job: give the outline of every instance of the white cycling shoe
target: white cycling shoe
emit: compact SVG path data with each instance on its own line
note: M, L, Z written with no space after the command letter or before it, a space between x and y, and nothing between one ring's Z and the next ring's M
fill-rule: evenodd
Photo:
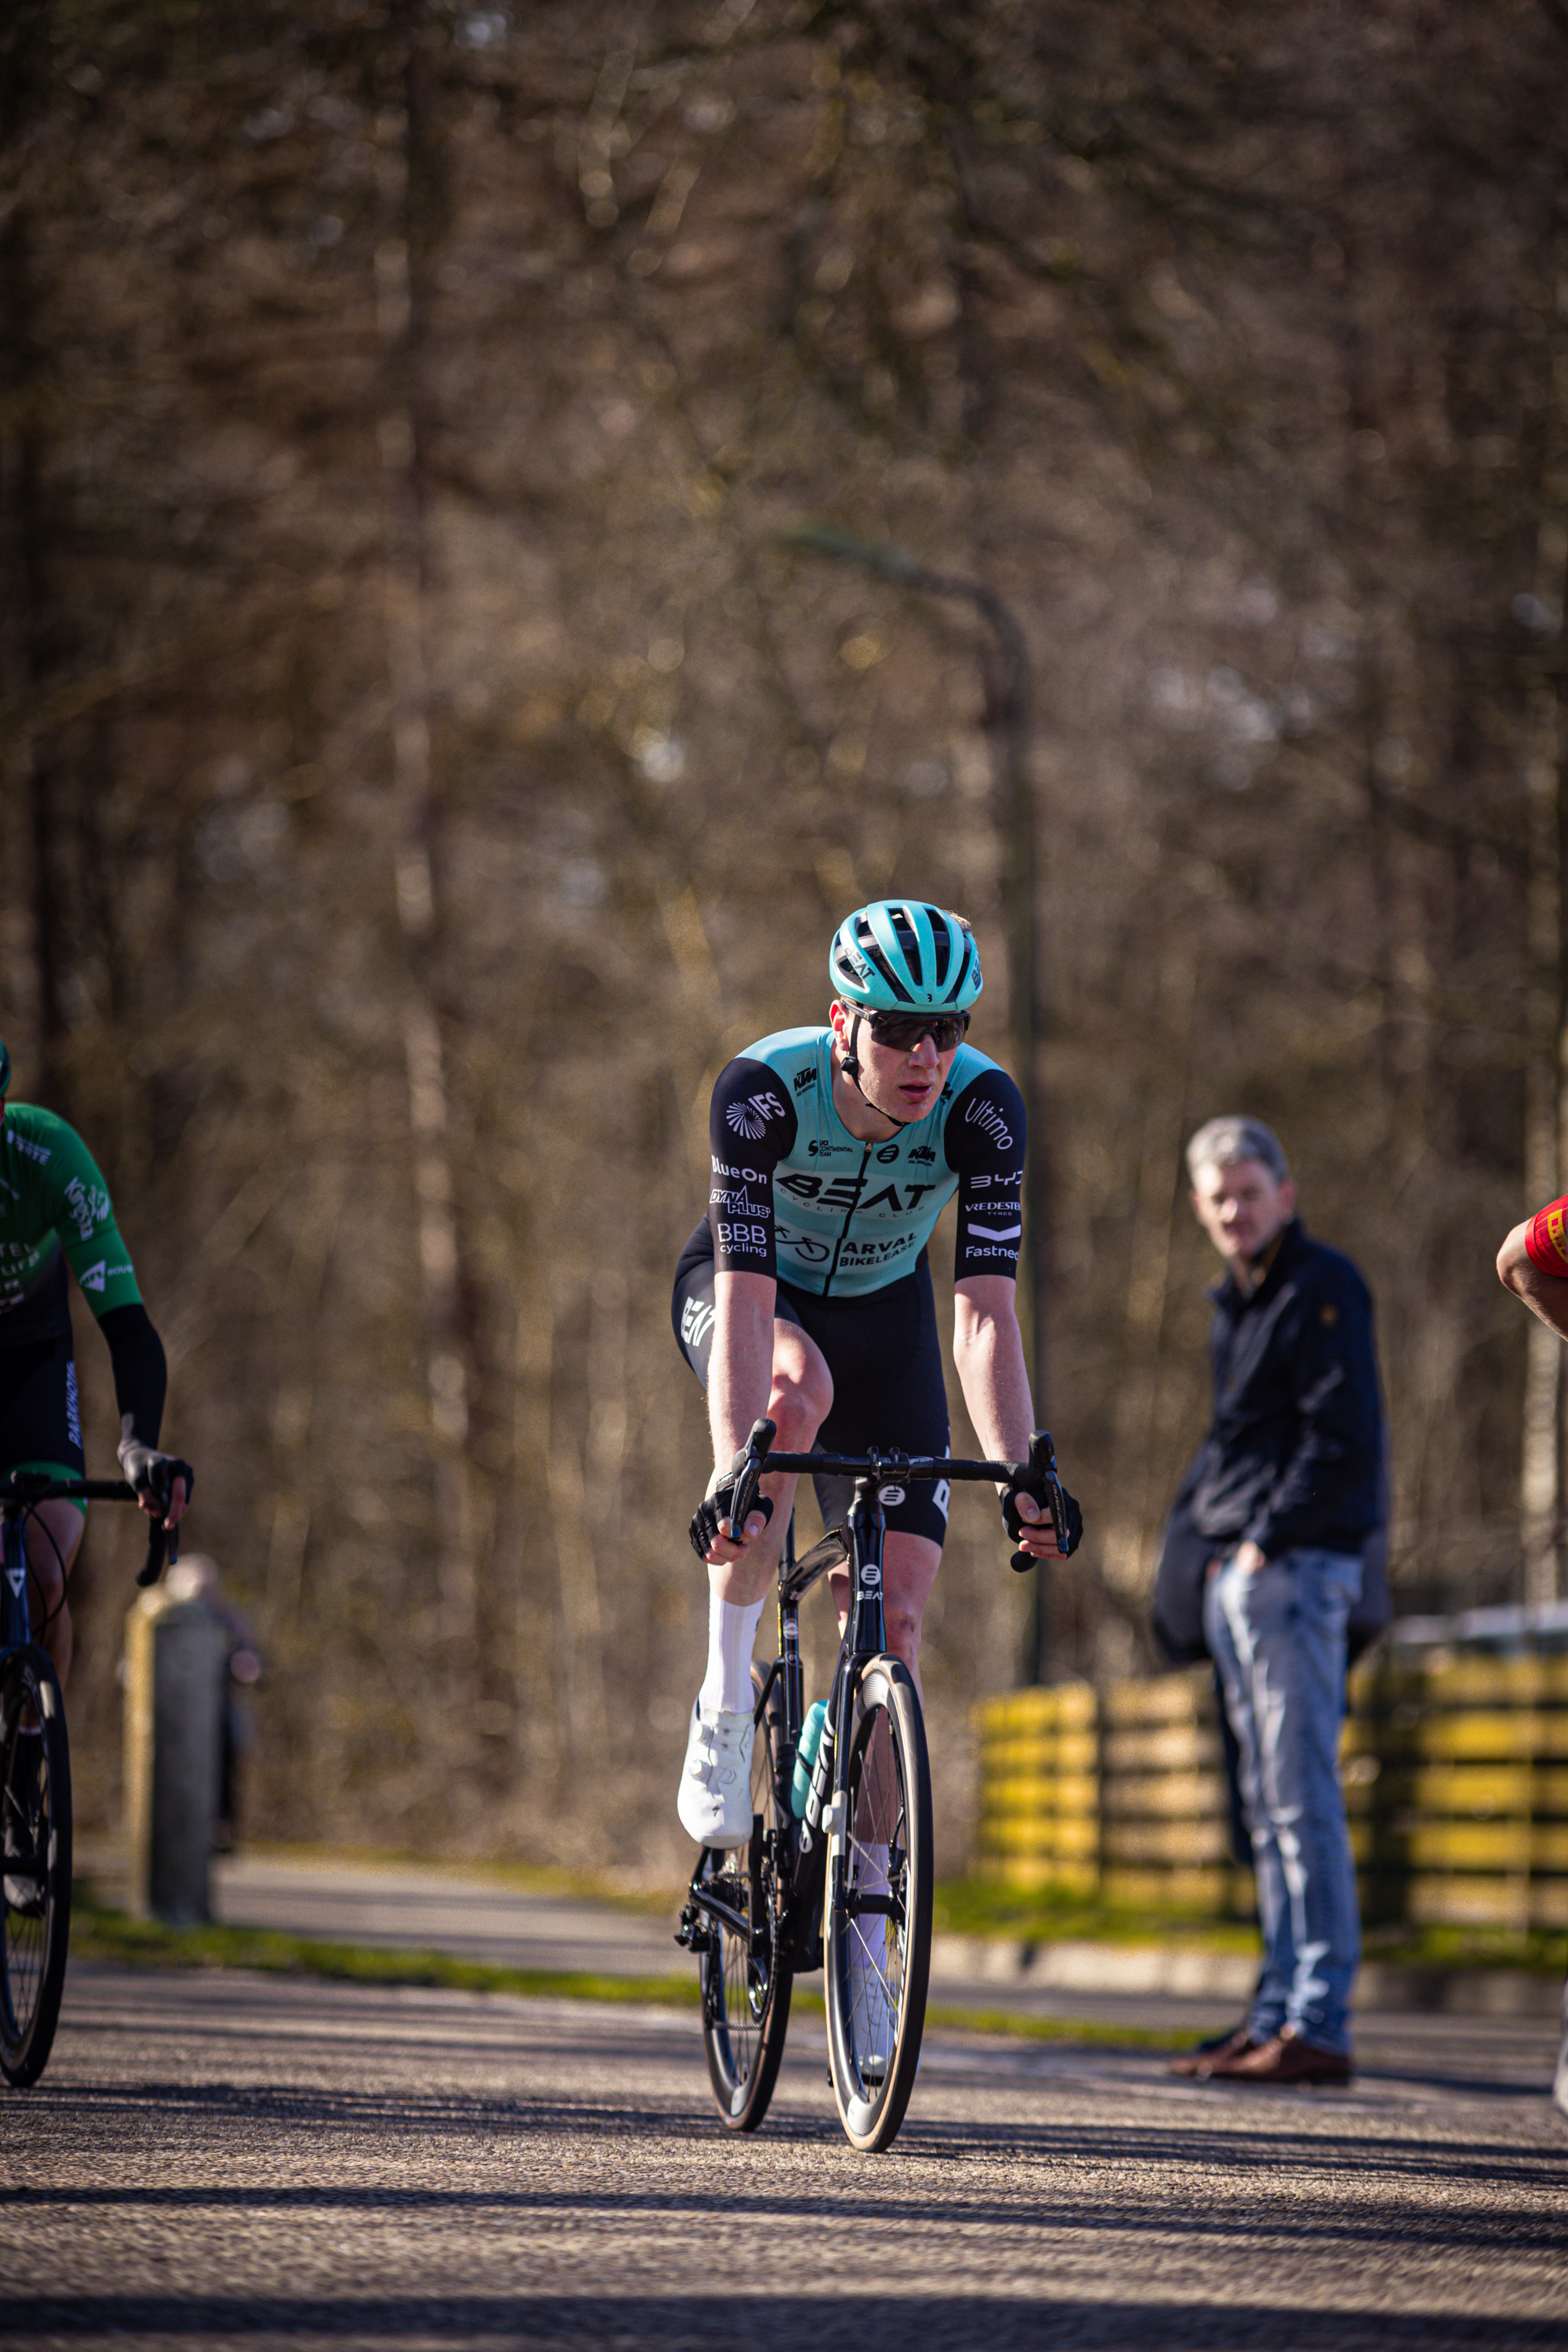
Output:
M729 1849L747 1844L752 1834L752 1816L750 1774L755 1727L750 1711L721 1711L710 1722L694 1704L689 1743L680 1780L677 1808L682 1825L701 1845Z

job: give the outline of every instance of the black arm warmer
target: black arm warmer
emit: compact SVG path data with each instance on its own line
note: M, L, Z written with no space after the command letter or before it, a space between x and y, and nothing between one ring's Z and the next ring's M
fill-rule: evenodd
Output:
M166 1361L163 1347L143 1305L135 1303L110 1309L100 1318L100 1327L110 1349L120 1414L131 1414L134 1436L142 1443L157 1447L166 1388Z

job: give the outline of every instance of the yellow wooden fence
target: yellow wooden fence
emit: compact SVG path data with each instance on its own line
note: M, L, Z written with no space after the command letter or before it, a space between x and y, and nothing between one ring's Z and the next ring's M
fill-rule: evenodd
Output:
M1487 1923L1522 1930L1568 1927L1568 1654L1505 1658L1488 1654L1413 1653L1394 1646L1352 1676L1343 1751L1347 1799L1367 1921ZM1197 1670L1093 1688L1085 1683L1026 1689L985 1702L976 1712L982 1771L977 1862L982 1874L1018 1887L1094 1895L1130 1905L1234 1914L1251 1907L1250 1878L1231 1858L1226 1791L1211 1675Z

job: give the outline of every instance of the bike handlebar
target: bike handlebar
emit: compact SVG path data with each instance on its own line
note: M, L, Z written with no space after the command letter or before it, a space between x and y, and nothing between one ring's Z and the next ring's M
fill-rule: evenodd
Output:
M941 1457L910 1457L897 1452L872 1451L865 1456L774 1453L772 1449L777 1425L764 1416L752 1424L743 1465L737 1475L729 1514L731 1526L742 1528L755 1499L761 1476L766 1472L857 1476L873 1479L878 1487L933 1480L994 1482L1016 1489L1036 1483L1042 1487L1059 1551L1065 1555L1068 1538L1067 1513L1050 1432L1034 1432L1026 1465ZM1036 1564L1032 1557L1021 1549L1011 1558L1014 1570L1023 1570Z
M0 1482L0 1506L28 1507L51 1499L141 1502L139 1492L122 1480L60 1480L39 1472L15 1471ZM135 1580L140 1588L150 1587L158 1581L166 1564L173 1565L178 1560L178 1528L166 1528L161 1519L153 1519L149 1531L147 1554ZM188 1475L188 1465L179 1462L171 1475Z

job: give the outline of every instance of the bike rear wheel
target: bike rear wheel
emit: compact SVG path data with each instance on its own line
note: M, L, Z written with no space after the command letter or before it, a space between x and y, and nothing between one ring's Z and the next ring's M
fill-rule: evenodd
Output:
M53 1665L42 1649L32 1644L10 1653L0 1664L0 2074L18 2088L35 2082L47 2063L57 2027L66 1969L71 1889L71 1811L68 1755L62 1698Z
M775 1802L774 1760L780 1687L776 1680L755 1731L751 1777L753 1825L750 1846L728 1852L704 1851L700 1880L748 1926L745 1935L707 1916L702 1922L711 1941L700 1958L703 2035L710 2078L722 2120L731 2131L752 2131L763 2121L776 2082L788 2021L793 1979L781 1933L785 1835ZM753 1688L760 1688L760 1677L753 1668Z
M887 1655L872 1660L861 1680L842 1786L846 1809L830 1853L826 1944L826 2002L833 2084L843 2126L853 2146L868 2153L887 2148L901 2126L917 2074L928 1990L933 1882L933 1842L929 1762L919 1696L902 1662ZM843 1859L842 1891L834 1901L835 1860Z

